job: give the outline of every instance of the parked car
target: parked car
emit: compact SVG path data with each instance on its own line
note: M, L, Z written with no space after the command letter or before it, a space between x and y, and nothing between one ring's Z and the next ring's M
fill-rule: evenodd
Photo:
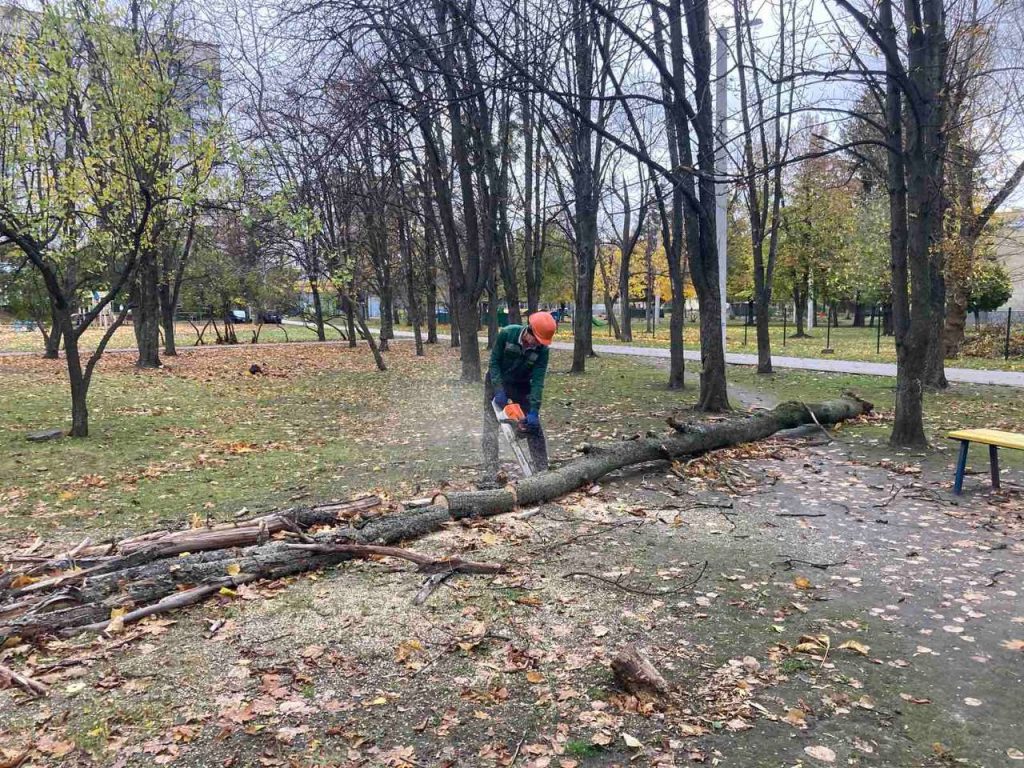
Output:
M227 319L234 323L247 323L251 321L248 311L244 309L231 309L228 314L228 318Z
M260 318L261 322L269 324L281 324L283 321L283 317L280 312L272 310L268 310L260 313Z

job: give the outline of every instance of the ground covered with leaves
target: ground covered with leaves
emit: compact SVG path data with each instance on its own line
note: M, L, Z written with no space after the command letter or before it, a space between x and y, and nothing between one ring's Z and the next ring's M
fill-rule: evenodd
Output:
M51 695L35 700L15 687L0 691L0 765L371 766L851 765L882 766L1011 765L1024 758L1020 708L1024 636L1022 461L1007 451L1002 493L990 492L980 450L963 498L950 496L952 450L899 454L885 447L892 382L791 371L768 378L732 368L734 406L766 408L781 399L822 400L852 387L879 406L877 415L836 430L734 448L676 465L645 465L543 507L450 528L411 545L424 552L506 563L507 574L451 578L423 607L411 604L423 578L394 561L355 562L294 579L242 587L192 609L144 621L107 637L82 636L30 645L11 638L0 652L0 662L46 683ZM4 554L28 550L37 539L73 545L81 540L231 518L237 513L376 492L393 505L449 486L468 487L476 480L481 403L478 389L456 383L457 357L441 347L416 360L409 344L396 344L385 375L374 372L367 353L334 346L220 349L183 355L162 371L136 372L128 355L104 360L92 398L93 438L26 444L26 431L62 424L66 402L59 364L30 358L0 359L0 516ZM543 412L555 461L567 460L582 442L623 439L658 428L696 395L664 390L664 371L644 359L594 360L586 377L566 375L567 355L554 356ZM1010 390L959 387L928 399L929 427L941 447L941 430L956 426L1024 427L1021 400ZM638 646L666 677L672 690L659 698L636 697L618 687L609 668L611 658L628 643ZM267 375L247 373L256 361Z

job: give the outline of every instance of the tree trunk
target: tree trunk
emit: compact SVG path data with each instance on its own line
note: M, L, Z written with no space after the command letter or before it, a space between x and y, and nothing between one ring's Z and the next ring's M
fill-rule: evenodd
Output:
M456 301L452 300L449 306L450 332L450 348L461 348L461 330Z
M965 334L968 310L967 309L966 292L956 290L947 297L947 307L943 339L944 345L944 353L947 358L955 358L960 355Z
M473 383L481 381L479 339L478 335L480 326L479 311L475 302L467 300L464 296L459 296L460 305L458 313L459 323L459 340L461 352L461 381L468 383Z
M421 179L421 206L424 213L424 288L426 307L427 344L434 344L438 343L437 325L437 222L427 176L423 175Z
M944 336L945 321L944 310L946 303L946 285L943 273L944 266L936 255L932 254L931 276L932 294L932 305L931 324L929 330L927 356L925 372L925 386L932 389L940 390L948 388L948 382L945 375L944 364L946 350Z
M343 306L346 318L346 323L348 338L348 344L349 348L354 348L358 346L357 336L355 314L355 303L349 296L345 295L342 299Z
M498 302L495 276L493 275L487 286L487 309L486 313L487 331L487 349L492 349L496 339L499 330L498 311Z
M518 281L514 265L511 261L507 248L502 247L499 257L499 262L503 285L505 302L507 310L509 324L522 324L522 317L520 306L520 298Z
M118 569L92 575L76 589L73 607L55 607L47 612L32 610L67 580L51 579L45 588L0 590L0 636L36 637L43 634L72 634L84 628L104 629L113 608L149 606L177 593L186 585L192 589L211 587L207 595L221 586L235 586L258 579L273 579L328 566L354 557L363 545L391 545L425 536L459 520L503 514L521 507L549 501L592 483L611 472L631 465L672 460L767 437L778 431L813 423L832 424L870 412L872 405L848 395L819 405L789 403L747 417L675 426L677 432L667 436L610 443L586 448L585 455L552 470L525 478L503 489L449 493L435 497L434 505L397 514L376 517L357 528L354 523L315 534L302 545L281 541L185 554L181 548L197 536L205 542L225 536L229 545L269 537L269 515L262 526L249 526L245 536L224 528L214 532L185 531L155 551L166 556L152 561L153 550L139 549L113 565ZM293 530L302 529L292 515Z
M319 288L318 281L310 278L309 282L314 306L314 319L316 330L318 340L322 342L326 340L322 302Z
M57 310L60 317L60 332L64 339L65 358L68 371L72 409L72 427L68 435L74 437L88 437L88 408L87 404L88 382L84 375L77 339L75 335L70 310Z
M629 284L631 252L623 252L621 256L619 275L619 294L621 318L619 332L621 340L625 342L633 341L632 333L630 295L630 288Z
M44 359L58 359L62 336L58 311L51 300L50 305L50 327L48 332L44 332ZM37 322L42 331L44 323Z
M807 337L805 330L806 305L805 294L796 286L793 287L793 296L795 308L795 317L796 331L790 338L803 338Z
M138 355L136 366L140 368L160 368L159 350L160 344L160 329L161 319L158 290L159 270L155 248L144 248L140 256L134 294L135 301L132 311L134 333L137 341Z
M615 311L615 305L618 297L610 296L606 290L604 294L606 314L608 321L610 334L616 339L621 340L621 333Z
M854 311L852 323L852 327L865 327L865 316L864 305L860 300L860 295L857 291L854 304Z
M586 359L592 355L592 338L593 320L592 301L594 270L593 254L588 260L584 251L580 250L576 257L581 261L574 293L575 305L573 316L573 324L574 342L572 363L570 373L585 373Z
M758 355L757 374L769 374L773 372L771 352L771 346L769 328L770 298L770 289L758 291L756 298L756 332Z
M176 306L169 296L169 287L165 284L161 284L159 292L161 325L163 330L164 346L164 354L168 356L176 356L175 317Z
M404 263L407 288L407 297L409 321L413 328L416 356L421 357L425 355L421 330L421 324L412 255L412 246L404 221L398 220L400 242Z
M382 282L380 293L380 331L379 335L380 343L380 349L386 352L389 348L389 340L394 339L393 324L394 305L392 288L390 278L390 269L387 269L387 280Z

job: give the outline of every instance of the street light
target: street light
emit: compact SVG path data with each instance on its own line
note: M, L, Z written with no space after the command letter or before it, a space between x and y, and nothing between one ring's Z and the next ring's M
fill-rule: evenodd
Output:
M727 221L728 183L723 177L726 167L727 155L726 148L728 136L727 127L728 108L727 87L727 27L716 26L716 126L718 145L716 150L714 174L716 178L716 238L719 261L719 286L721 310L721 337L724 351L726 347L726 334L728 309L727 294ZM748 21L748 27L755 28L763 23L758 17Z

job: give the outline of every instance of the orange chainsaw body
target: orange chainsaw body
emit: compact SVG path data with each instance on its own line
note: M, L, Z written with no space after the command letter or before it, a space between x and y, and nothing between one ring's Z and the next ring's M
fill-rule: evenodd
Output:
M520 405L514 402L509 402L503 410L505 417L509 419L517 422L525 419L525 415Z

